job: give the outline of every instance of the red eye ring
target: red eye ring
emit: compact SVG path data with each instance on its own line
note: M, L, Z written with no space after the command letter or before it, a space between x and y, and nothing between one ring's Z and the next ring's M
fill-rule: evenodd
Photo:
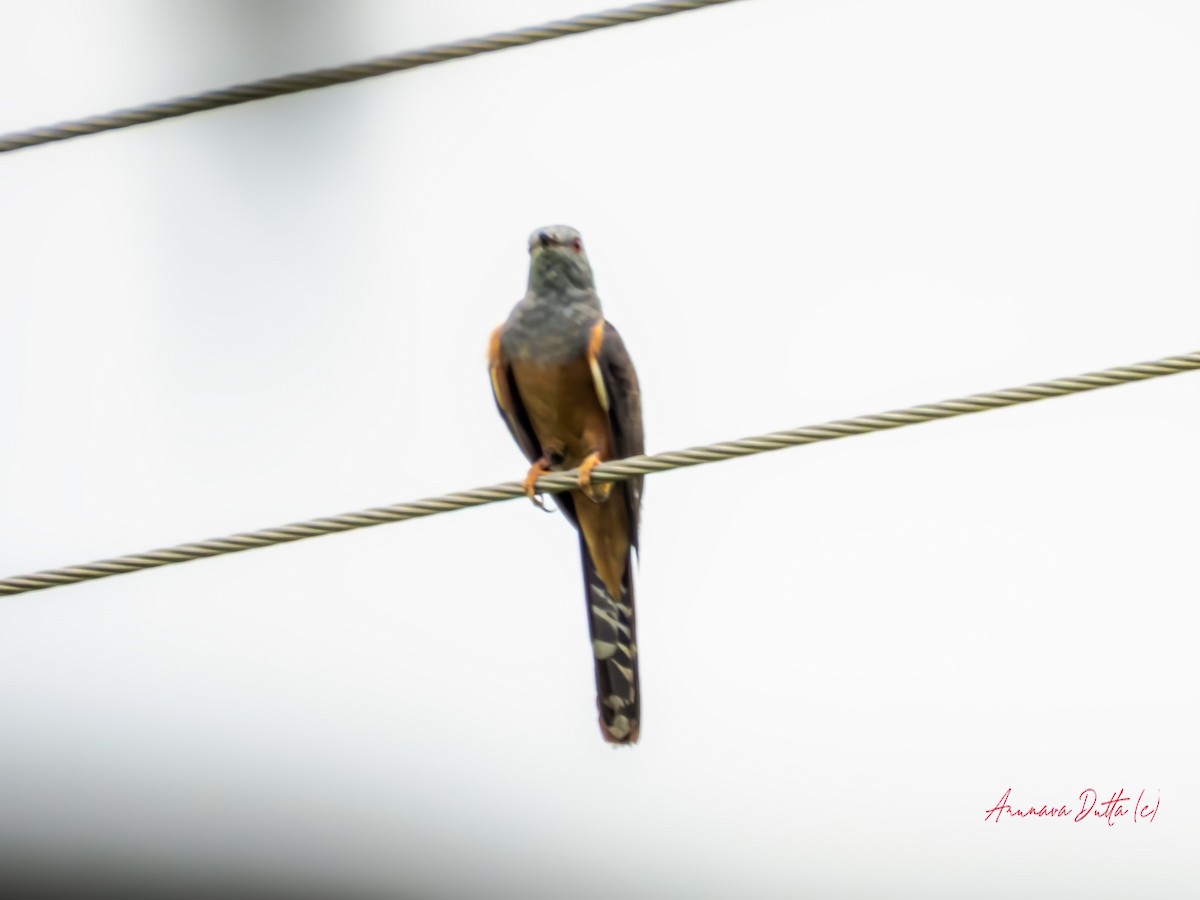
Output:
M572 246L575 252L578 253L582 252L583 247L581 238L577 237L572 240Z

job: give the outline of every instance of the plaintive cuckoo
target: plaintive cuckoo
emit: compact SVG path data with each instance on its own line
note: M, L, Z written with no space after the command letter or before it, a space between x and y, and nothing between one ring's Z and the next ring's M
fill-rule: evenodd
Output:
M631 745L638 739L640 705L631 557L638 544L638 523L643 479L639 476L620 483L593 483L590 472L598 463L645 452L638 380L619 333L604 318L581 237L575 229L558 224L538 229L528 239L531 262L527 293L490 340L489 363L494 397L508 428L532 465L524 482L526 493L541 506L534 484L547 471L579 468L581 488L557 495L557 505L578 532L594 659L600 726L606 742Z

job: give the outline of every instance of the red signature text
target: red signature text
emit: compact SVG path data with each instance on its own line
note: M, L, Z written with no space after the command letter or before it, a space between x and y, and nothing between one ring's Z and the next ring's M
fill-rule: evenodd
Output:
M1128 816L1131 822L1154 822L1162 799L1156 795L1152 805L1144 789L1138 793L1136 802L1122 789L1112 793L1108 800L1100 800L1100 795L1094 788L1087 788L1078 795L1078 809L1066 805L1032 804L1027 806L1010 802L1012 789L1008 788L995 806L986 811L985 820L999 823L1002 818L1071 818L1077 823L1089 820L1103 820L1111 827Z

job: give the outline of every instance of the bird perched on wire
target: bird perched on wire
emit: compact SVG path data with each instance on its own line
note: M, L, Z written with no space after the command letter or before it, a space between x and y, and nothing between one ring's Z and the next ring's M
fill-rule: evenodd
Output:
M527 293L492 336L488 355L494 398L514 438L532 465L523 483L528 496L541 507L543 502L536 492L536 480L549 471L579 469L580 489L556 495L558 507L579 533L585 591L594 658L600 726L606 742L631 745L639 738L640 708L631 557L638 544L638 524L643 479L639 476L616 484L592 481L592 470L600 462L644 453L644 443L638 379L619 333L605 319L579 231L559 224L538 229L528 238L531 261Z

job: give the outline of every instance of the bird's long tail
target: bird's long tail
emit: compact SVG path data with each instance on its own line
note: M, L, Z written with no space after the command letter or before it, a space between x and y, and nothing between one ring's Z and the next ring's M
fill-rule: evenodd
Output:
M616 744L632 744L638 740L640 722L638 673L631 552L627 551L619 598L614 596L599 575L592 561L586 542L581 533L580 543L586 599L594 657L600 727L605 741Z

